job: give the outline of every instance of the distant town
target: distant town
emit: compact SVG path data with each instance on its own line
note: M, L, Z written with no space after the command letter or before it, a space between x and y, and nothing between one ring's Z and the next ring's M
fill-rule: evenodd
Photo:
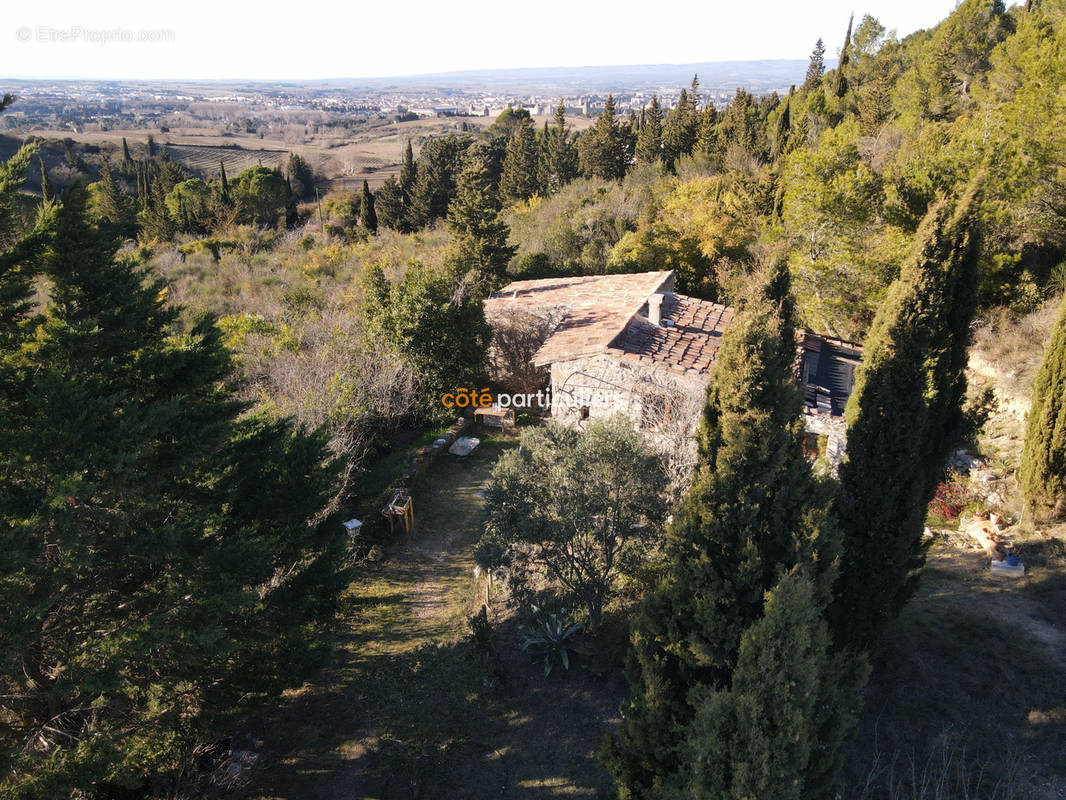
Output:
M793 83L802 82L806 62L783 60L759 62L709 62L704 64L579 68L567 70L520 70L486 73L456 73L398 78L307 82L192 82L17 80L8 82L21 101L3 117L6 130L16 133L41 128L81 133L212 124L263 114L301 116L316 112L326 116L311 121L326 122L333 115L414 119L457 117L494 117L507 108L525 108L534 116L550 114L562 102L569 117L594 116L602 109L608 93L614 96L616 112L640 112L655 95L665 109L676 106L682 88L688 88L697 74L700 82L700 102L724 108L739 86L759 96L775 91L783 95Z

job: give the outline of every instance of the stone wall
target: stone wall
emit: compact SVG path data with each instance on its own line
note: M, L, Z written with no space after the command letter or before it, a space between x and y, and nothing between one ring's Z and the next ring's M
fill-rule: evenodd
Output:
M643 363L605 354L600 354L552 364L551 370L552 417L579 427L586 420L608 417L618 412L626 413L642 429L653 430L663 424L655 420L666 417L686 419L685 427L694 428L704 402L707 380L699 376L683 376Z
M704 407L707 379L698 375L681 375L645 363L605 354L554 363L551 370L552 418L581 429L591 421L621 413L629 417L651 446L661 454L668 477L675 486L685 486L697 461L696 430ZM607 402L591 402L598 399Z

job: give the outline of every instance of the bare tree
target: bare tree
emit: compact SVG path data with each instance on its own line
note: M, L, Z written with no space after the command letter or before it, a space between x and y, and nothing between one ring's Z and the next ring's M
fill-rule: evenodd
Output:
M664 473L668 478L671 498L675 500L681 497L690 484L697 461L696 431L705 402L705 391L702 386L696 386L677 381L670 376L654 371L648 371L635 380L630 392L634 417L639 413L640 424L651 447L658 453Z
M517 309L512 309L491 319L493 330L493 339L489 358L492 375L509 390L521 393L533 391L544 387L548 380L547 368L534 366L532 362L535 354L558 323L558 318L541 316Z

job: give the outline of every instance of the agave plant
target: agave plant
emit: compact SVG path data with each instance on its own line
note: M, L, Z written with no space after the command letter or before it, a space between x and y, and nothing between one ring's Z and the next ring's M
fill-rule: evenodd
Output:
M538 609L534 608L535 624L528 626L522 626L520 630L523 636L522 650L543 660L545 678L550 674L555 663L560 663L564 669L569 669L570 651L577 651L569 639L583 627L583 623L576 623L568 626L554 613L542 618L538 615Z

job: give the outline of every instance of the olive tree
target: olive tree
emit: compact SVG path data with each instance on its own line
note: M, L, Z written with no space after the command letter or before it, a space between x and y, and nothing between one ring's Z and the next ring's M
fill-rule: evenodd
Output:
M511 588L518 595L541 587L554 589L587 611L589 630L595 631L600 623L604 606L616 590L621 575L644 558L660 536L665 508L666 481L657 458L647 447L627 417L618 416L591 424L583 433L557 423L524 431L519 449L504 454L495 467L486 497L489 510L485 538L503 544L511 572Z

